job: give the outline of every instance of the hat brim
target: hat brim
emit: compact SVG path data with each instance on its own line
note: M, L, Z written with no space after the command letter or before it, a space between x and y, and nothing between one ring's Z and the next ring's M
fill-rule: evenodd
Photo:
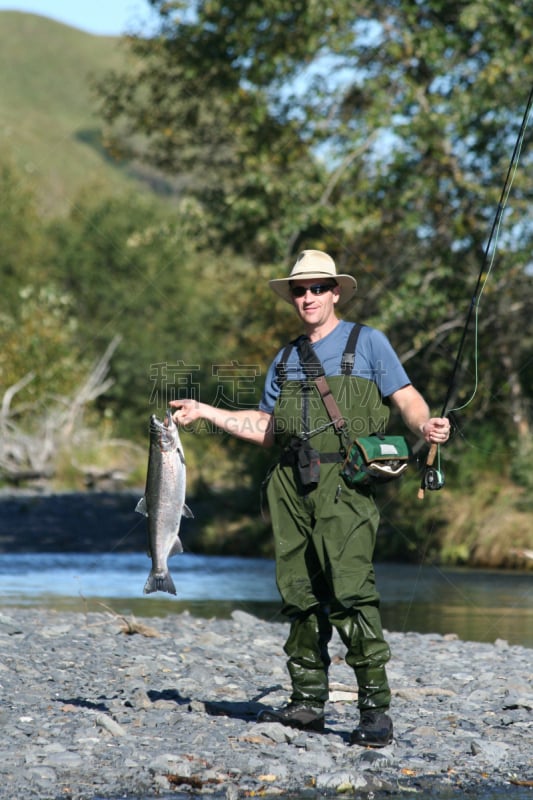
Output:
M270 280L269 285L275 293L288 303L293 304L293 299L290 288L290 283L296 281L316 279L317 280L335 280L339 287L339 297L338 306L342 307L346 305L350 302L357 290L357 282L352 276L345 274L334 275L316 272L315 274L310 272L286 278Z

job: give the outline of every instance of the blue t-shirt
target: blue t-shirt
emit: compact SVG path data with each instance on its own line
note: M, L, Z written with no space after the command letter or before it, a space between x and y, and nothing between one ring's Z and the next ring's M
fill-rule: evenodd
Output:
M362 325L357 342L355 362L352 374L375 382L384 399L411 382L391 344L386 336L376 329ZM341 361L353 323L341 320L329 334L312 345L323 367L327 377L341 375ZM276 368L285 348L281 348L268 370L259 409L272 414L280 391ZM299 360L297 348L293 346L286 364L286 380L304 380L305 376Z

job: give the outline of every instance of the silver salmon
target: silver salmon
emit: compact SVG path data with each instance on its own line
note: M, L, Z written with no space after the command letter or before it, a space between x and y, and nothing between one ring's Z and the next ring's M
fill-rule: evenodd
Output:
M145 594L161 591L176 595L176 589L167 562L171 556L183 552L183 547L179 535L181 516L194 517L185 502L186 486L186 470L184 454L177 428L169 408L162 422L153 414L150 419L150 444L145 493L138 503L135 510L147 517L149 544L149 554L152 560L152 567L144 588Z

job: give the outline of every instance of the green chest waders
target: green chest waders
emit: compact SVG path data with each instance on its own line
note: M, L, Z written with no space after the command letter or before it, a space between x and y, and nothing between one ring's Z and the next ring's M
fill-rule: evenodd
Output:
M390 693L384 666L391 654L383 636L372 560L379 518L370 488L354 489L346 486L340 476L341 454L339 436L335 432L318 391L312 381L285 381L274 411L275 429L278 442L286 448L268 483L267 493L275 542L277 583L283 602L284 613L291 619L291 631L285 647L293 688L292 701L321 705L327 700L329 658L326 648L334 625L347 648L346 661L354 669L359 689L359 709L388 709ZM336 376L327 379L351 435L367 435L373 431L385 429L389 414L373 382L358 377ZM302 485L297 459L291 456L291 442L303 432L320 458L318 485L310 489Z

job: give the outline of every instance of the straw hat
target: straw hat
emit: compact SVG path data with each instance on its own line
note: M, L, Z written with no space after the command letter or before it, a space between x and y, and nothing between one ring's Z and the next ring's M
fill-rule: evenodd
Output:
M337 306L342 307L350 301L355 293L357 288L356 280L348 274L337 274L334 260L327 253L316 250L303 250L298 256L296 262L287 278L270 280L269 284L273 291L286 301L292 304L293 300L290 289L290 281L315 279L319 281L324 280L335 280L341 292Z

